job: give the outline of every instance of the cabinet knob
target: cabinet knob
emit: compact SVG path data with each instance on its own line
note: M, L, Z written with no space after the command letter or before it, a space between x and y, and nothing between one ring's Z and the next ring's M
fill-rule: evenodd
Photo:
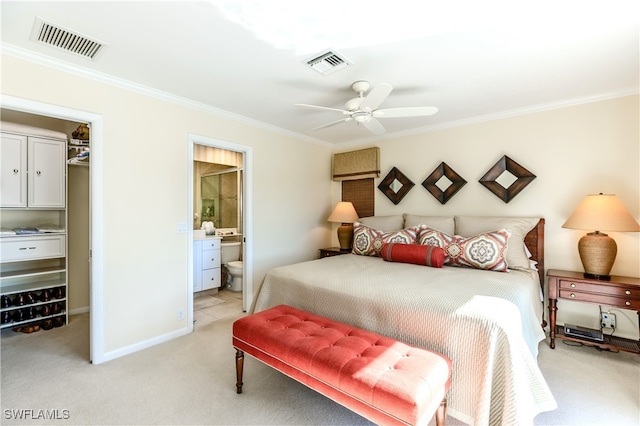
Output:
M625 305L628 306L632 305L631 304L631 302L629 301L625 301Z
M42 173L40 170L37 170L36 173L39 177Z
M577 296L573 293L571 293L570 296L571 298L575 298Z
M632 294L631 293L631 291L629 290L625 290L625 294L628 295Z
M575 283L571 283L570 286L571 288L575 288L576 286L576 284Z
M19 170L17 169L13 169L13 173L15 174L19 173Z

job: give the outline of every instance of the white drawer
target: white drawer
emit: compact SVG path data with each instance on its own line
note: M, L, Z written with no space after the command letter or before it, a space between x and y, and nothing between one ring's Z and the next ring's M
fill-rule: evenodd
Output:
M220 272L220 268L211 269L202 271L202 290L208 290L206 289L216 288L220 287L221 279Z
M43 236L38 236L18 237L2 238L0 241L0 261L5 262L29 260L34 260L50 258L64 257L66 252L65 241L66 243L65 235Z
M208 239L202 240L203 242L203 250L219 250L221 246L220 245L220 239L218 238L214 238L212 239Z
M202 253L202 269L204 270L214 268L219 268L221 265L220 250L204 250Z

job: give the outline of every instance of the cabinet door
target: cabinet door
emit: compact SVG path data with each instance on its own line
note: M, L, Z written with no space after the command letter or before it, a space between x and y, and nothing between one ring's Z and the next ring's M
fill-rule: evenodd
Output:
M0 143L0 206L3 207L27 207L27 137L24 136L2 133Z
M66 163L66 145L64 141L53 140L34 137L28 137L28 166L29 170L28 189L28 199L30 207L51 208L66 208L65 196L66 190L65 185Z

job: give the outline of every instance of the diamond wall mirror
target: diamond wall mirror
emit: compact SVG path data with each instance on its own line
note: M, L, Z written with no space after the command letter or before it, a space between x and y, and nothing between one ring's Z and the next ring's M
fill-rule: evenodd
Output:
M536 176L507 156L505 154L494 166L489 169L486 174L478 181L495 195L507 203L526 187Z
M396 206L412 188L415 184L403 174L400 170L395 167L394 166L378 186L378 190L379 188Z
M441 204L444 204L460 190L467 182L444 162L442 162L422 183L423 187L427 189Z

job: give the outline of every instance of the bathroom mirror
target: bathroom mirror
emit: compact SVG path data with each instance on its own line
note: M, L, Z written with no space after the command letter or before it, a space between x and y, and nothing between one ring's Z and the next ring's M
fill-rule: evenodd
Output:
M239 214L239 206L241 182L241 172L237 169L231 169L202 175L200 179L201 200L200 213L200 217L201 221L212 221L216 228L239 228L238 222Z

